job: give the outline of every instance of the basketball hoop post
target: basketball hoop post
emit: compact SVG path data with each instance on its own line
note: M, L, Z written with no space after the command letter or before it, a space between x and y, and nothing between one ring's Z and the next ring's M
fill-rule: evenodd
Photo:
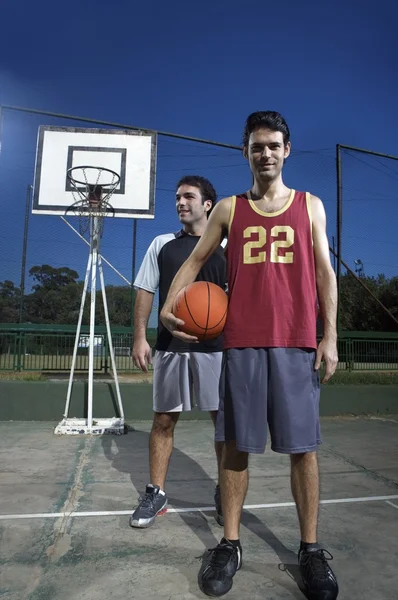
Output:
M155 210L157 133L150 131L113 128L73 127L42 125L38 129L32 200L32 214L57 215L89 246L88 257L78 316L65 405L61 421L55 429L56 434L78 434L125 433L124 415L115 358L103 270L103 262L109 263L101 255L100 246L106 217L130 219L153 219ZM117 401L113 403L109 400L109 414L114 416L104 419L96 409L95 396L98 386L94 378L99 352L103 353L108 347ZM74 378L81 359L88 362L83 365L88 377L88 406L85 406L84 418L80 418L82 411L80 406L76 418L69 418L73 405L72 399ZM106 333L98 338L95 330L96 286L101 287L102 295L98 294L98 301L103 301ZM82 335L83 316L86 312L89 304L89 326ZM79 225L78 232L65 217L77 217ZM83 346L85 356L79 356ZM128 285L133 285L122 276Z
M69 171L68 175L71 181L78 191L80 198L74 206L73 210L76 211L76 204L78 204L77 210L81 217L88 217L90 237L90 252L88 260L77 327L64 415L62 420L55 429L55 434L98 434L109 433L124 434L124 415L113 347L112 338L100 249L100 242L103 229L103 218L111 207L106 201L118 184L119 176L115 173L106 169L98 168L99 173L94 184L86 182L85 192L77 188L77 184L82 185L81 181L76 180ZM107 335L118 404L119 416L111 418L93 418L94 375L95 318L97 275L98 268L103 301ZM68 417L71 396L85 302L88 288L90 278L90 309L88 359L88 396L87 419L77 419ZM111 183L99 183L102 171L106 171L116 176ZM76 167L83 170L85 178L85 167ZM103 191L106 187L111 188L107 190L104 196Z
M94 354L95 320L96 294L96 278L98 259L98 236L97 232L98 222L98 217L90 217L90 227L91 249L92 258L91 281L90 312L89 354L88 400L87 423L88 430L91 431L92 427L93 382L94 366Z

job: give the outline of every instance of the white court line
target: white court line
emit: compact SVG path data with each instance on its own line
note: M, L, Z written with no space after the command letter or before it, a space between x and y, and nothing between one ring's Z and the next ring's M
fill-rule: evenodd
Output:
M0 520L32 519L43 518L85 517L120 516L131 515L133 509L120 511L96 511L74 512L42 513L20 514L12 514L0 515ZM321 500L319 504L346 504L364 502L385 501L391 504L390 500L398 500L398 495L390 495L386 496L375 496L351 498ZM242 508L246 510L253 509L295 507L295 502L284 502L282 503L272 503L264 504L244 505ZM214 512L214 506L208 506L206 507L170 508L166 511L169 513Z
M397 505L394 503L388 500L387 499L386 503L392 506L397 509L398 509L398 505Z

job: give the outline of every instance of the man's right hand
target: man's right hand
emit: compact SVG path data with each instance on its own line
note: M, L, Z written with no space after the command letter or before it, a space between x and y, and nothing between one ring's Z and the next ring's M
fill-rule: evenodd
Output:
M148 372L148 368L151 363L152 365L152 350L145 338L134 342L132 353L133 363L144 372Z
M175 317L173 313L166 310L162 310L160 314L160 319L162 323L169 331L173 336L185 342L192 343L198 343L198 338L187 334L180 330L180 326L184 325L184 321Z

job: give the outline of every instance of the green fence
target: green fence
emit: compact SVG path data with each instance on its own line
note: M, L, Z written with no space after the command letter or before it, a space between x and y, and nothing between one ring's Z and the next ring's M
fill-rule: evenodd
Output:
M49 371L56 372L69 371L71 367L75 336L74 326L61 326L13 325L5 324L0 326L0 370L27 371ZM398 333L350 332L342 332L338 344L340 370L361 371L385 371L398 370ZM133 343L133 334L130 328L112 328L112 339L118 372L136 372L131 357L131 351ZM111 370L111 364L105 327L98 327L95 332L94 367L96 372L107 373ZM83 327L80 338L75 371L84 371L88 369L88 328ZM157 332L151 328L148 332L148 341L152 346Z
M72 358L75 341L75 328L71 326L40 326L34 325L22 326L5 324L0 326L0 370L27 371L44 371L61 372L70 370L72 363ZM112 329L112 342L114 350L117 370L121 372L132 372L136 370L133 365L131 355L133 336L130 328L121 328ZM97 327L95 334L94 357L94 368L95 372L108 373L111 369L111 362L107 337L105 327ZM77 355L75 371L84 371L88 370L88 340L89 332L87 327L82 327ZM156 331L151 328L148 332L148 340L150 344L154 343Z

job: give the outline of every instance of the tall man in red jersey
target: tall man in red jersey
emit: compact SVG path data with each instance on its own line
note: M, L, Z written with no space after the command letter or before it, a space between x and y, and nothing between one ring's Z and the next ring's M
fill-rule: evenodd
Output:
M211 560L201 576L201 589L209 595L220 596L231 590L233 577L242 564L242 550L239 540L240 516L248 485L248 454L265 452L267 421L270 429L272 451L291 455L291 490L297 507L301 537L299 567L310 600L336 600L338 593L336 577L328 564L325 552L317 542L317 527L319 496L319 477L316 451L321 442L319 421L320 365L325 364L324 383L332 376L337 365L336 324L337 293L335 276L330 263L324 207L320 199L308 193L296 191L285 186L282 177L283 164L290 152L290 132L284 119L278 112L254 112L247 119L243 140L244 154L249 162L254 181L250 191L220 201L213 211L204 234L195 249L176 275L161 314L161 321L175 336L192 342L196 339L178 330L182 322L172 315L171 309L176 293L194 280L201 267L218 246L222 237L228 235L227 255L228 267L229 307L224 336L224 357L221 400L216 429L216 441L225 441L221 469L221 491L224 516L224 537L213 551ZM323 323L323 338L317 347L316 324L318 302Z

